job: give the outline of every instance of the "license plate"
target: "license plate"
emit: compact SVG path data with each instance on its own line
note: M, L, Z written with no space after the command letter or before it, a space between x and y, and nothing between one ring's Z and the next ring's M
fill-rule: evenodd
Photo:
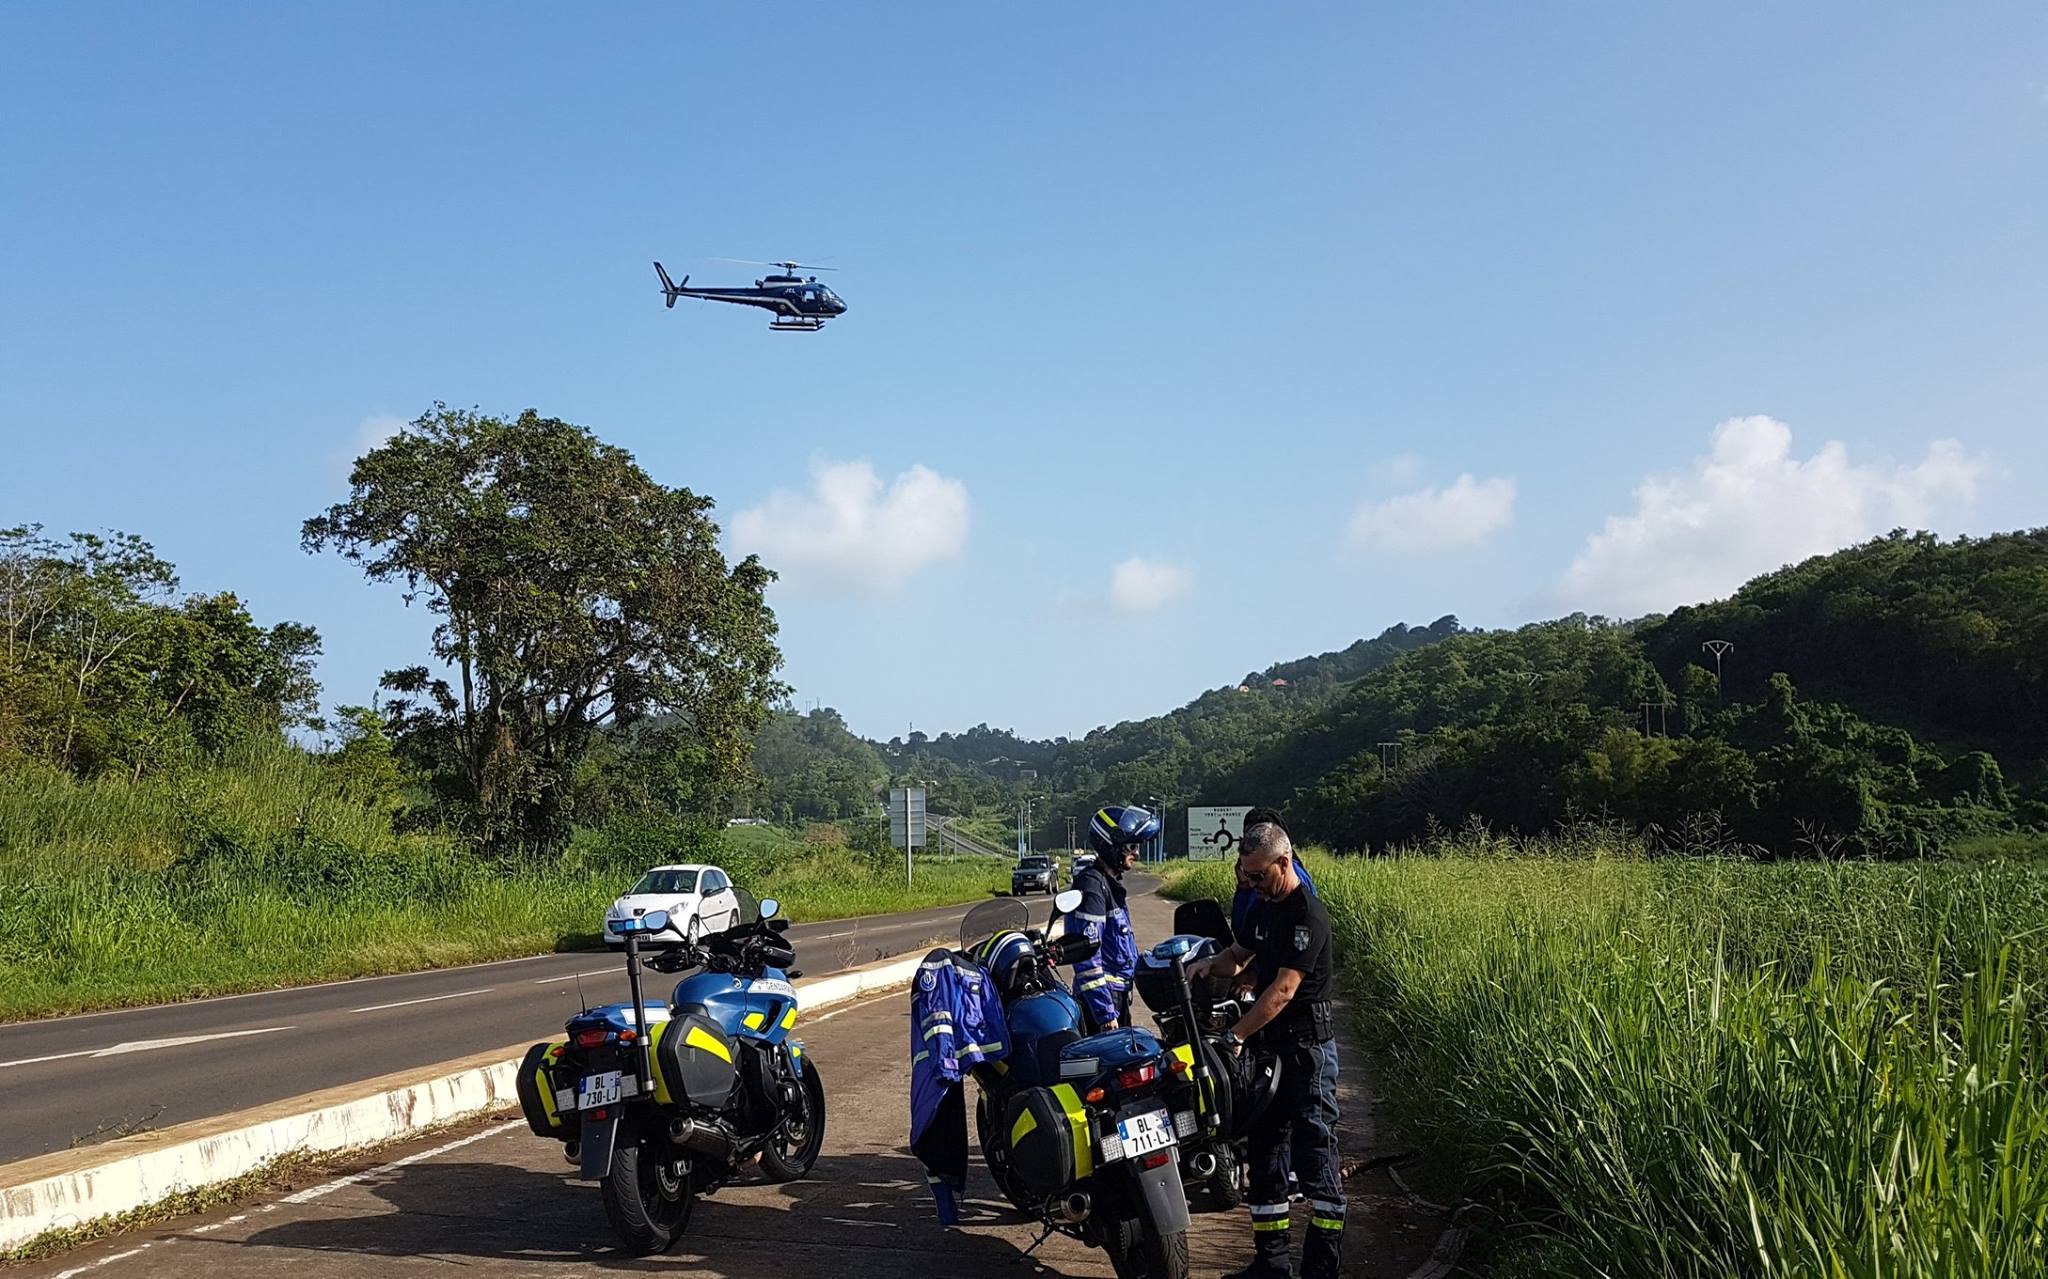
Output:
M577 1104L579 1110L609 1105L620 1100L622 1072L612 1071L582 1077L579 1083Z
M1165 1108L1145 1112L1120 1120L1118 1124L1118 1134L1123 1144L1125 1157L1138 1156L1175 1145L1177 1141L1170 1116Z

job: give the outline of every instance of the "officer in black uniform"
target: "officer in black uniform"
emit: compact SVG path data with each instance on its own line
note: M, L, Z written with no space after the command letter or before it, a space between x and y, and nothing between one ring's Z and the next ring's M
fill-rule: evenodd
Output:
M1239 874L1261 898L1248 920L1250 936L1190 970L1190 976L1231 977L1255 960L1264 983L1254 1004L1225 1037L1235 1052L1250 1038L1282 1057L1281 1090L1270 1118L1252 1138L1251 1212L1255 1247L1254 1263L1229 1279L1286 1279L1291 1274L1290 1213L1287 1179L1290 1164L1309 1200L1310 1216L1301 1279L1337 1279L1346 1206L1336 1138L1338 1061L1331 996L1334 958L1329 917L1321 901L1303 888L1286 831L1267 822L1247 829L1239 847Z

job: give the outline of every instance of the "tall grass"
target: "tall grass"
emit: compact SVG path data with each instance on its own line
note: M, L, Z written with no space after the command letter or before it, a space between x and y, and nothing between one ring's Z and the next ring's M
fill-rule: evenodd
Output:
M779 899L793 920L869 914L975 899L1007 884L1006 867L974 862L919 864L912 886L904 886L900 863L879 864L849 849L757 829L728 845L721 834L646 823L580 832L564 854L547 862L500 865L478 859L458 839L439 833L394 834L383 816L337 798L314 760L280 748L182 777L138 782L80 781L44 770L0 773L0 1020L465 963L595 945L602 912L647 866L661 861L718 860L744 888Z
M2048 1272L2048 1020L2040 998L2048 966L2048 873L2029 865L1652 863L1585 846L1566 859L1450 855L1315 863L1336 926L1351 996L1417 1135L1461 1169L1505 1253L1543 1258L1521 1273L1913 1279L1936 1276L2038 1276ZM1228 892L1224 871L1210 869L1183 882L1180 891Z

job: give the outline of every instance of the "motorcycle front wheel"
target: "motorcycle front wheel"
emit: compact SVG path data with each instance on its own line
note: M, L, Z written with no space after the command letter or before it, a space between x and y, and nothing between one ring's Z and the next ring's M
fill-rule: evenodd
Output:
M806 1176L822 1150L826 1123L825 1093L815 1063L805 1058L798 1094L798 1107L786 1113L761 1151L762 1174L771 1182L786 1182Z
M688 1165L671 1154L665 1142L649 1140L640 1142L620 1141L614 1149L609 1175L601 1180L602 1197L607 1217L627 1250L645 1256L666 1251L680 1239L692 1214L694 1197Z
M1106 1224L1104 1245L1118 1279L1187 1279L1189 1272L1189 1251L1187 1233L1184 1229L1162 1237L1151 1228L1150 1223L1138 1217L1123 1217Z

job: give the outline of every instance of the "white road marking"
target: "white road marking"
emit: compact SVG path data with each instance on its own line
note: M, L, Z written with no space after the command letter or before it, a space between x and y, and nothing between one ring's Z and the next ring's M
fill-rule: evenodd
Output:
M551 951L538 954L440 969L427 969L273 988L160 1004L102 1010L97 1012L74 1014L48 1021L65 1022L98 1018L156 1013L169 1009L266 996L284 995L345 985L395 980L439 972L450 972L557 958L563 952ZM42 1024L41 1021L0 1021L0 1032L21 1025Z
M618 971L617 969L608 968L601 970L595 970L539 979L531 984L546 984L558 982L567 982L584 977L592 977L605 975Z
M471 990L363 1007L349 1010L350 1013L363 1013L445 1000L490 992L496 988L481 988Z
M523 1119L501 1124L439 1146L360 1173L350 1175L286 1196L280 1204L302 1204L378 1175L421 1162L524 1125Z
M54 1279L70 1279L111 1263L135 1256L153 1245L146 1243L137 1248L121 1253L111 1255L85 1265L65 1270L58 1274Z
M826 934L808 940L819 941L855 935L856 930L847 930L844 931Z
M103 1048L72 1051L4 1062L0 1062L0 1069L76 1057L89 1057L98 1058L181 1046L223 1039L271 1033L293 1029L289 1026L269 1027L140 1041L130 1041Z

